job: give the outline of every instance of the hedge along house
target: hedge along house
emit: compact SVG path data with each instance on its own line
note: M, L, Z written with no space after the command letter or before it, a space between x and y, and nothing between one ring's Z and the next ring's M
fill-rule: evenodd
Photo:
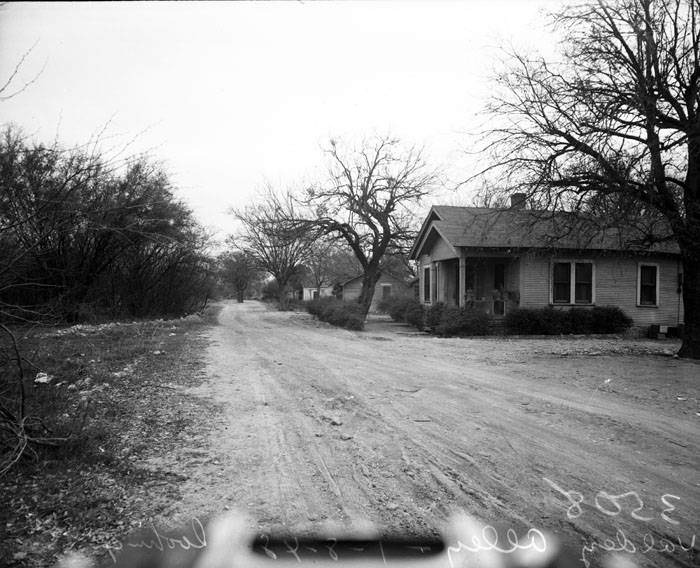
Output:
M671 241L642 244L641 236L630 229L598 229L593 221L573 214L525 210L523 196L515 195L510 209L444 206L433 206L423 224L410 253L410 259L419 263L420 299L423 304L442 302L449 305L479 309L498 318L515 308L618 306L633 320L635 326L646 327L650 325L675 326L683 322L681 287L682 279L680 257L676 244Z

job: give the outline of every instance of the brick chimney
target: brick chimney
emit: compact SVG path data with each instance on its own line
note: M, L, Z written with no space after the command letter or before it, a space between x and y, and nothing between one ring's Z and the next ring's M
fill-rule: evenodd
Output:
M510 196L511 200L510 207L512 209L524 209L526 205L527 199L527 195L524 193L514 193Z

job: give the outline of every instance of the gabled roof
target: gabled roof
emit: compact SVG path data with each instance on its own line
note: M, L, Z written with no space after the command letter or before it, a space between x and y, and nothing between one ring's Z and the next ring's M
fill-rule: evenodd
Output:
M430 236L435 232L453 247L513 249L534 248L553 249L658 252L676 254L680 251L673 240L650 243L642 231L626 227L604 227L594 219L572 213L528 210L515 208L501 209L473 207L433 206L423 224L410 253L410 259L416 259Z

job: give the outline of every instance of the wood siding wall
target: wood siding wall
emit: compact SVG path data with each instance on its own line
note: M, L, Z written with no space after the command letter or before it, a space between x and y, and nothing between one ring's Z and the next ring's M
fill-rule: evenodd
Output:
M595 257L591 256L559 254L554 256L527 255L520 258L520 307L535 308L550 305L550 267L553 260L562 260L591 259L594 264L594 304L598 306L617 306L633 319L636 326L647 326L651 324L676 325L683 322L683 310L681 297L678 293L678 280L679 264L675 259L655 256L634 256L612 255ZM638 306L638 267L640 263L656 264L658 268L658 306Z
M539 251L531 254L523 254L518 258L502 259L506 263L505 280L505 291L519 292L508 307L541 308L551 305L551 282L550 271L553 260L592 260L594 265L594 306L617 306L633 319L635 326L644 327L653 324L674 326L683 322L682 296L678 293L678 281L679 263L675 258L658 255L636 255L629 253L559 253L555 255ZM640 263L654 264L658 265L658 306L638 306L638 267ZM424 301L423 297L425 268L433 268L433 262L455 258L454 253L442 239L435 239L428 253L418 258L419 268L420 301ZM478 250L464 249L468 262L484 257L484 295L490 298L493 279L493 262L497 261L495 257L498 253L485 250ZM437 285L437 301L445 301L445 278L453 278L445 269L446 265L440 265L435 282L436 271L431 269L431 297L436 298L435 286Z
M433 261L445 260L449 259L456 258L456 253L442 238L437 239L434 245L430 251L430 256Z

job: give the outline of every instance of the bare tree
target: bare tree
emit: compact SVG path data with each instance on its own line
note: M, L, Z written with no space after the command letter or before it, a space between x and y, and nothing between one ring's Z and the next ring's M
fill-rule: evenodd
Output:
M18 61L13 70L0 86L0 101L6 101L20 94L37 81L46 67L46 62L39 72L34 75L31 79L22 81L19 77L20 73L25 65L28 58L36 46L36 42L31 48L24 52Z
M268 188L261 200L257 203L240 210L231 211L241 225L241 230L235 241L240 250L254 259L257 267L271 275L278 285L280 309L287 309L289 301L288 294L290 282L299 272L307 258L315 237L310 226L304 226L289 221L300 217L299 207L289 193L281 195Z
M554 14L554 23L565 34L563 60L557 63L512 53L512 66L497 78L500 91L488 108L497 125L487 137L486 149L493 157L485 172L511 192L525 192L538 209L597 212L609 223L619 223L621 215L655 229L644 236L648 239L657 237L660 218L668 229L663 237L672 236L680 246L684 276L685 335L679 355L700 358L700 20L699 0L624 0L609 2L591 0Z
M437 179L436 174L427 168L420 150L412 148L403 151L398 140L390 137L380 137L365 142L360 148L352 150L341 149L335 140L331 140L326 152L330 162L328 183L308 189L306 202L316 207L317 218L313 223L324 232L344 241L354 253L363 271L362 287L359 302L366 315L370 307L376 285L381 275L382 261L385 255L408 249L415 235L412 207L428 194Z
M27 324L124 316L183 315L204 307L211 288L211 271L206 253L208 238L185 205L176 199L166 173L142 158L125 164L121 171L100 155L80 150L31 144L10 128L0 134L0 475L40 446L62 443L83 428L85 415L74 423L70 433L60 436L49 433L53 423L63 422L42 407L42 417L35 414L36 391L31 388L33 363L23 354L22 344Z
M319 293L321 288L355 276L360 272L360 267L354 255L346 245L326 236L318 239L314 242L304 266L307 279Z
M255 265L255 260L251 255L239 250L225 251L218 257L219 269L219 273L222 280L233 288L236 294L236 298L239 303L243 303L246 293L253 282L257 281L259 275ZM235 241L230 244L235 248Z

